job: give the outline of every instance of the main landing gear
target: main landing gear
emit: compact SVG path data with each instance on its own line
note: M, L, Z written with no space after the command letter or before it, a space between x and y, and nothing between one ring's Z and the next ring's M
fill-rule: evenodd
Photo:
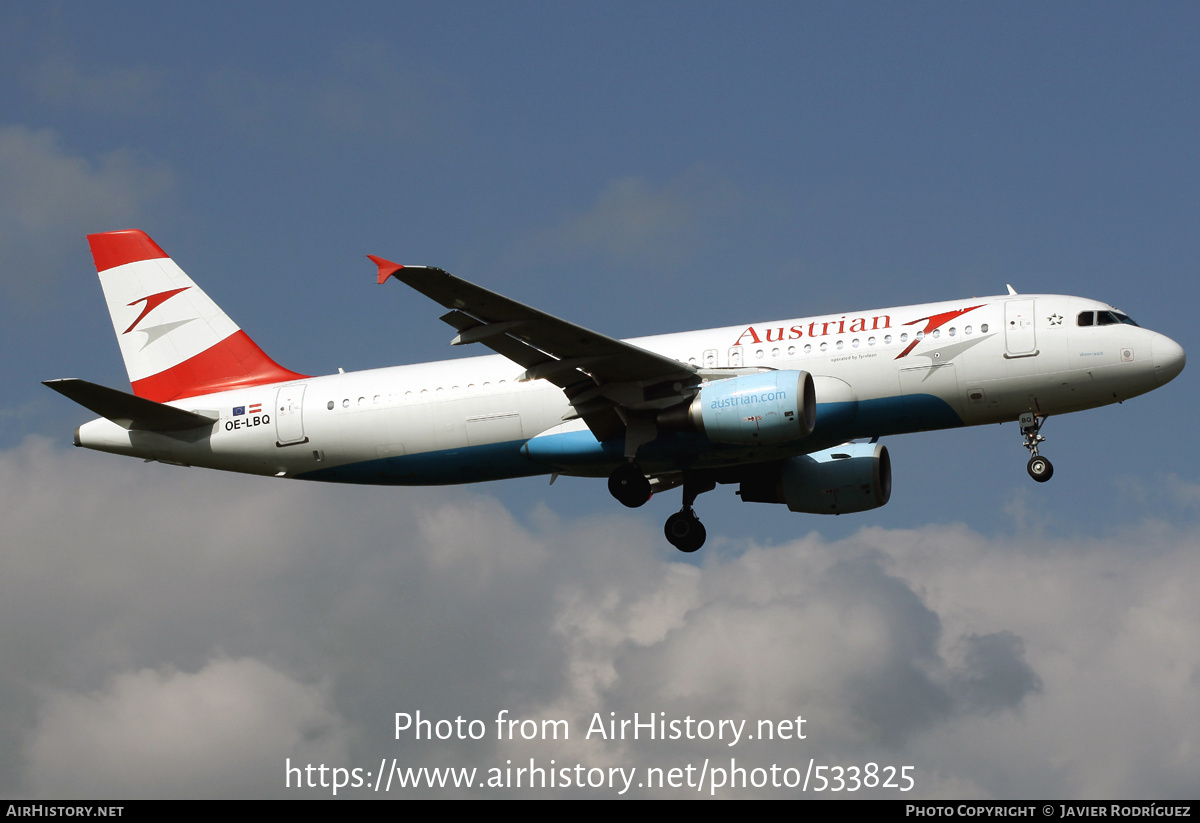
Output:
M666 539L676 548L684 552L691 553L701 548L706 539L706 530L696 515L692 507L698 495L715 488L716 483L712 480L701 480L685 474L683 484L683 507L667 519L664 529ZM644 505L651 497L651 484L634 461L629 461L616 469L610 476L608 481L610 493L625 506L635 508Z
M679 511L673 514L667 519L664 529L666 539L676 548L686 553L690 553L699 549L704 543L706 539L706 530L691 507L685 507Z
M1027 470L1030 476L1037 482L1046 482L1052 477L1054 469L1050 461L1046 458L1039 455L1039 444L1044 442L1046 438L1040 435L1040 429L1046 420L1045 416L1040 418L1032 412L1021 413L1019 420L1025 448L1029 450L1031 455L1027 465Z
M651 484L634 461L630 461L617 468L610 476L608 482L609 491L617 500L627 507L636 508L645 504L651 498Z
M706 539L706 531L692 507L698 495L715 488L715 481L703 481L685 476L683 494L683 507L667 519L664 529L666 539L676 548L685 553L694 552L703 546Z

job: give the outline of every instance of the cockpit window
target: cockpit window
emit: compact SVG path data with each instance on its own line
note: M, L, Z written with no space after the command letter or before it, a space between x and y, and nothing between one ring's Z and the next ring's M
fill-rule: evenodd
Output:
M1077 325L1083 327L1097 325L1102 326L1120 324L1125 324L1137 327L1138 324L1122 312L1115 310L1104 310L1096 312L1088 311L1079 313L1077 320Z

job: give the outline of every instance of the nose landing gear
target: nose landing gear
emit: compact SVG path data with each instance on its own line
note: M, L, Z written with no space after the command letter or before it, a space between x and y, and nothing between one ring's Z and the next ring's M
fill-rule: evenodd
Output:
M1046 438L1040 435L1040 428L1047 418L1038 416L1031 412L1021 413L1019 420L1025 448L1029 450L1031 455L1027 465L1027 472L1036 482L1047 482L1053 475L1053 466L1048 459L1039 455L1039 444L1044 442Z

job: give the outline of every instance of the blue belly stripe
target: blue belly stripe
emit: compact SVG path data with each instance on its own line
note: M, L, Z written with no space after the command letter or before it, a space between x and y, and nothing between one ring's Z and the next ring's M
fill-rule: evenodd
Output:
M533 439L388 457L320 469L296 475L297 479L367 485L450 485L538 475L560 470L602 475L623 461L623 442L616 440L599 443L589 431L573 431ZM817 451L852 439L963 426L963 422L946 401L932 395L910 395L862 401L818 404L814 435L795 444L803 448L792 453ZM788 446L751 450L745 447L714 444L697 434L673 434L642 447L638 461L650 471L668 471L682 468L727 465L745 458L747 451L759 451L762 460L787 456Z

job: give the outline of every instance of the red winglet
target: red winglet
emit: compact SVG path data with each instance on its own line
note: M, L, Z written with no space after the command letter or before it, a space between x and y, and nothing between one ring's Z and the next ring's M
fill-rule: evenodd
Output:
M147 234L139 230L131 229L88 235L88 240L98 273L136 261L165 258L169 257Z
M404 266L374 255L367 255L370 260L378 266L378 283L382 284L390 277L404 267Z

